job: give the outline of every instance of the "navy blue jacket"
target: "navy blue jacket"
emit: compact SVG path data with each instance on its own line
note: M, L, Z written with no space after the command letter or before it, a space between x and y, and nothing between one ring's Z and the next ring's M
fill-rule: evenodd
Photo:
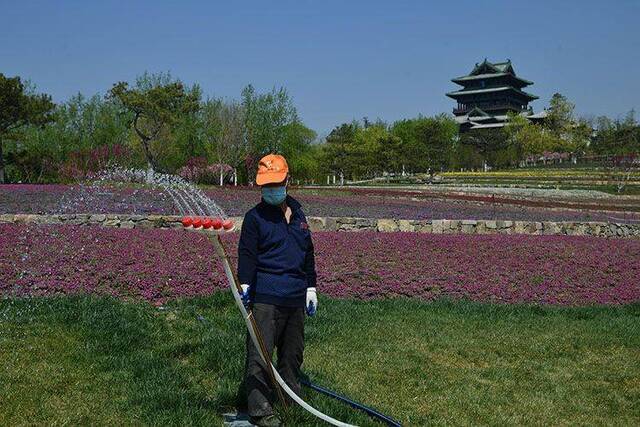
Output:
M292 307L305 307L307 287L316 287L316 278L314 249L309 228L300 203L288 195L286 201L292 212L289 225L287 224L283 211L279 206L273 206L263 201L247 212L243 220L238 249L238 277L241 284L250 284L250 297L253 302Z

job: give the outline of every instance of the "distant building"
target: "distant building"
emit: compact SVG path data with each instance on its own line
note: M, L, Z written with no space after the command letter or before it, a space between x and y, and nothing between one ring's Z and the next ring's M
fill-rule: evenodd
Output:
M520 114L533 121L541 121L547 116L545 111L535 114L528 104L539 97L523 91L523 88L533 84L531 81L518 77L515 72L510 60L505 62L491 63L485 59L482 63L476 63L474 68L468 75L452 79L452 82L464 87L459 90L447 93L447 96L457 101L457 107L452 110L456 120L460 125L461 132L474 129L493 128L503 127L506 123L508 113Z

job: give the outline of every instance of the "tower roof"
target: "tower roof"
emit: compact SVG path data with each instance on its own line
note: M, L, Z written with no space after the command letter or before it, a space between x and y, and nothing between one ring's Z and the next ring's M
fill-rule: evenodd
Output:
M478 80L490 79L500 77L510 77L517 83L516 86L523 87L534 83L530 81L517 76L510 60L502 62L492 63L485 58L483 62L480 63L476 63L473 69L468 75L459 77L452 79L453 82L463 85L467 82Z
M515 72L509 58L507 61L502 62L492 63L485 58L483 62L474 64L475 66L469 75L474 75L486 73L491 73L489 74L498 73L510 73L515 75Z
M463 96L468 95L472 95L488 93L495 92L512 91L521 95L531 100L538 99L538 97L514 87L510 86L505 86L501 87L480 89L464 89L452 92L445 94L449 97L456 99Z

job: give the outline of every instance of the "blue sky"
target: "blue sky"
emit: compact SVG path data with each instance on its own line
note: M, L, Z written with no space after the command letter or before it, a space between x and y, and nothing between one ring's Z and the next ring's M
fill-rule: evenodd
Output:
M638 105L640 94L640 1L453 1L441 2L417 1L199 1L10 1L0 0L0 72L29 79L59 102L78 92L88 95L106 92L116 80L130 81L145 71L168 71L188 83L198 82L208 95L238 98L242 87L252 82L260 91L283 85L289 90L304 122L322 135L340 123L364 116L392 121L401 118L450 112L454 103L443 94L456 86L449 79L467 73L477 61L511 59L518 74L536 83L528 89L541 98L532 104L535 110L544 108L553 92L561 92L576 104L578 114L619 116Z

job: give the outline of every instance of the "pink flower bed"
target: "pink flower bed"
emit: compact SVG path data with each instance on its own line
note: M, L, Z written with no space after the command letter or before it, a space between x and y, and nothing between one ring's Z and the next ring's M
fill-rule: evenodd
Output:
M388 191L372 188L353 191L292 189L290 193L301 202L308 216L318 216L414 219L455 219L545 221L589 221L640 222L640 214L636 212L623 214L588 210L550 209L557 202L550 202L547 207L482 203L476 200L421 198L414 200L407 198L409 193L398 191ZM102 213L175 214L179 213L168 194L152 188L104 187L83 192L83 187L58 185L0 185L0 213ZM205 193L212 199L230 216L240 216L261 200L258 187L211 187L204 188ZM483 200L491 200L486 197L479 197Z
M440 235L409 233L327 233L314 234L320 292L331 297L366 299L405 296L431 300L443 297L492 302L570 305L623 304L640 301L640 240L556 236L462 235ZM204 295L226 287L221 267L208 240L202 235L175 230L135 230L64 226L31 226L0 224L0 296L50 295L84 292L147 300L156 304L174 298ZM237 234L225 239L230 254L235 254Z

